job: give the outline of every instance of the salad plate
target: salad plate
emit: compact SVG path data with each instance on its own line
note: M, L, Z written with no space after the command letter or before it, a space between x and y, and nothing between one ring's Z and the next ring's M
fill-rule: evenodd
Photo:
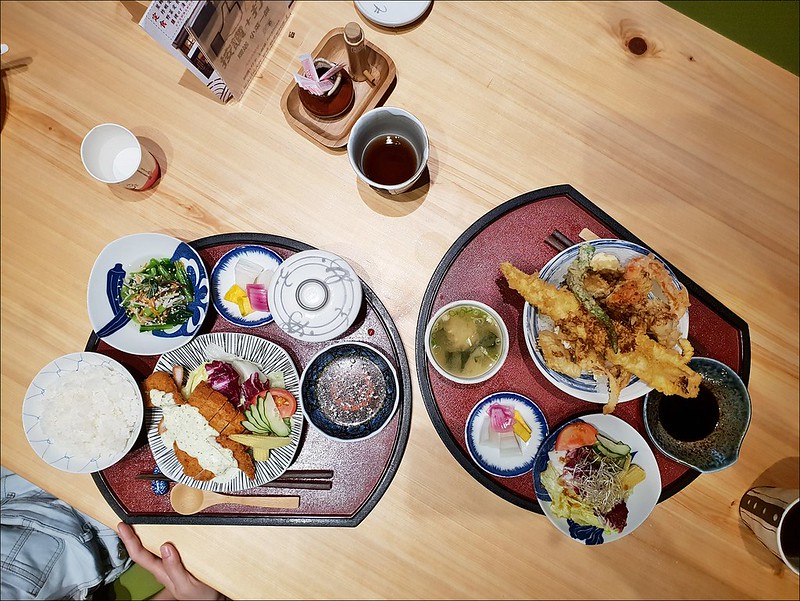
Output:
M332 345L316 354L304 369L301 379L301 406L307 419L324 437L341 441L356 441L370 438L382 430L394 415L399 403L399 383L395 369L385 356L374 347L360 342L347 342Z
M477 403L468 416L465 427L465 440L470 457L481 469L495 476L507 478L519 476L528 472L533 468L535 456L541 444L548 435L548 427L544 414L536 404L525 396L511 392L496 392L486 397ZM491 427L490 423L489 407L497 404L507 406L518 412L529 429L529 439L526 441L516 435L519 452L508 453L489 441L488 431Z
M296 253L283 261L277 269L270 283L268 294L271 312L276 324L285 332L296 339L306 342L328 341L344 333L355 321L361 309L363 297L361 280L354 270L342 257L323 250L304 250Z
M76 352L59 357L40 370L30 384L23 401L22 420L27 439L39 457L53 467L69 473L90 473L105 469L119 461L131 450L141 430L144 415L141 391L137 382L126 368L110 357L94 352ZM76 405L86 408L92 415L74 411Z
M577 542L588 545L602 544L614 541L629 534L644 522L658 502L662 489L661 476L654 454L643 437L631 425L614 415L590 414L571 420L560 427L547 437L538 450L532 472L535 493L542 511L559 530ZM594 427L598 433L627 451L622 451L619 455L630 455L630 464L638 465L644 473L644 479L635 484L624 503L627 513L624 526L619 532L604 524L602 528L597 524L587 524L586 516L595 514L597 508L572 500L568 516L553 507L553 499L545 484L545 475L551 465L557 465L561 451L555 450L561 432L579 422L584 422ZM615 508L605 516L615 513L619 517L619 508ZM597 455L592 465L597 465ZM592 449L596 444L584 448Z
M266 278L265 291L273 273L283 261L282 257L272 250L261 245L242 245L227 252L218 260L212 271L211 277L212 297L213 304L218 313L227 321L235 325L252 328L273 322L272 314L267 310L254 310L250 313L243 315L237 303L225 298L234 285L239 285L240 290L246 293L246 284L248 279L252 283ZM246 274L250 266L255 266L256 271L249 278Z
M93 329L104 342L121 351L137 355L157 355L170 351L187 343L199 332L208 311L210 292L206 269L198 253L188 244L170 236L159 233L139 233L120 238L107 245L96 259L89 278L87 294L88 315ZM143 272L153 259L181 265L179 275L169 274L158 282L157 294L162 298L170 296L169 285L184 287L191 300L185 300L180 308L181 316L175 325L159 329L141 332L140 327L160 327L156 326L142 326L130 317L133 305L127 299L134 286L143 289L134 291L149 295L146 284L135 284L135 274ZM159 265L151 269L164 269Z
M299 374L287 351L269 340L248 334L224 332L215 332L201 335L179 349L163 354L156 364L154 371L172 372L173 365L182 365L187 373L210 360L208 346L213 345L239 358L256 364L263 374L279 371L283 373L285 388L297 398L299 394ZM147 436L154 458L161 472L176 481L199 489L227 493L249 489L269 482L282 475L293 461L299 447L303 426L302 412L298 410L291 417L291 441L288 445L271 450L268 461L255 461L255 479L251 480L241 471L234 479L224 483L211 481L201 482L185 475L182 467L173 449L165 445L158 431L158 425L162 415L161 408L155 407L149 413L147 420Z
M540 331L553 330L553 322L528 303L524 305L522 321L525 340L528 351L535 365L545 378L560 390L582 400L595 403L604 404L608 402L609 396L605 380L596 380L593 374L585 372L577 379L548 368L538 342ZM562 251L545 264L539 272L539 278L552 285L562 288L570 264L576 259L581 244L577 244ZM581 243L592 245L597 253L605 253L616 256L624 267L633 258L650 255L650 251L635 243L616 239L599 239ZM625 402L644 396L653 388L632 374L629 384L621 390L618 402ZM678 330L683 338L687 337L689 329L689 315L688 310L678 322ZM666 268L668 273L679 289L683 286L667 264L658 257L656 257Z

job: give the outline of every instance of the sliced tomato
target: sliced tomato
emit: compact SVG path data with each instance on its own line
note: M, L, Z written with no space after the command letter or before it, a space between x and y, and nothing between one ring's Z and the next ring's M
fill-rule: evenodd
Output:
M582 421L578 421L563 428L557 438L554 446L554 450L559 451L566 451L572 449L594 444L597 440L597 429L591 424Z
M243 409L247 409L248 408L256 405L259 397L266 398L267 390L264 390L259 392L252 396L249 400L245 402Z
M270 388L269 392L271 393L274 401L282 418L289 417L295 413L297 409L297 402L292 393L285 389L281 388Z

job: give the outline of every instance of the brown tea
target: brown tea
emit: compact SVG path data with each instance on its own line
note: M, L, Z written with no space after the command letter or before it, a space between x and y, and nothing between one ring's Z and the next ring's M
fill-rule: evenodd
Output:
M418 161L413 145L401 136L388 134L379 136L369 142L365 148L362 160L362 170L369 179L377 183L388 186L400 184L412 178L417 169Z

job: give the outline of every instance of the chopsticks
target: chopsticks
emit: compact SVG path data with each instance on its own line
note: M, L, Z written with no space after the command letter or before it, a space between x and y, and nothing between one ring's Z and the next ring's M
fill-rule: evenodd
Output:
M301 489L314 490L330 490L332 486L333 470L288 470L277 478L260 486L271 488ZM164 474L142 473L136 476L135 479L140 480L163 480L169 481L173 480Z
M550 235L545 238L545 242L559 252L575 244L570 238L558 230L554 230ZM600 238L596 234L587 228L583 228L579 234L580 239L586 241Z

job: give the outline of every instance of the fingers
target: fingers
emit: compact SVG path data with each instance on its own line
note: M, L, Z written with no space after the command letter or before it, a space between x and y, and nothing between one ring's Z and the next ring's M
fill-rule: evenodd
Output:
M169 582L168 576L163 567L162 560L144 548L138 536L131 526L121 521L118 525L118 533L126 548L131 559L153 574L160 583L167 586Z
M164 569L173 586L173 592L178 599L212 600L216 600L220 598L219 593L214 589L196 579L183 565L177 550L171 543L165 543L161 548L162 559Z

